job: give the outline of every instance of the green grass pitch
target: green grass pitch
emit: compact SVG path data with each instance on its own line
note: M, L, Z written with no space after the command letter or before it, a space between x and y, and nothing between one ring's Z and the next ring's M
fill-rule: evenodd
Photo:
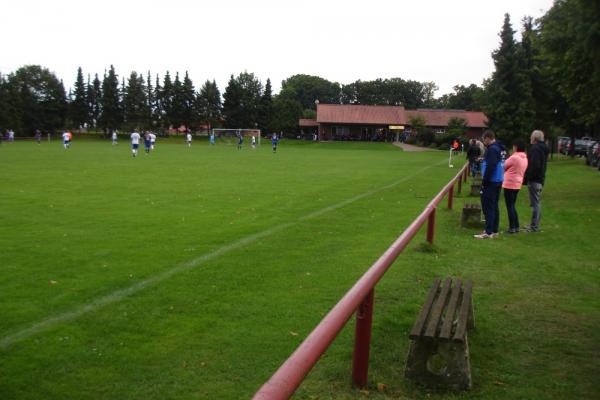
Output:
M0 399L237 399L250 398L355 281L369 267L457 171L447 167L446 152L406 153L388 144L282 142L274 155L267 140L257 150L197 141L189 148L172 140L159 140L153 153L132 158L128 143L77 140L65 151L59 141L3 143L0 148ZM403 359L408 347L407 334L434 276L454 276L473 278L477 329L470 338L475 388L461 398L540 398L593 397L597 396L600 268L598 256L600 180L596 171L585 169L578 160L550 163L544 198L543 233L478 242L471 238L473 231L458 227L460 205L477 199L458 194L453 212L440 208L434 248L423 247L424 233L417 237L376 288L369 391L370 398L455 398L416 387L402 379ZM367 396L349 385L353 328L352 320L296 393L296 399L358 399ZM522 221L530 215L523 190L518 201ZM501 203L501 227L506 226L506 213Z

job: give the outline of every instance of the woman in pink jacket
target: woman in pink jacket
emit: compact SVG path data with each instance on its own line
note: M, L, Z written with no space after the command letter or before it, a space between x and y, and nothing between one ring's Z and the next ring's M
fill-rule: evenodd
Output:
M513 154L505 161L504 168L504 177L502 186L504 190L504 196L508 214L509 222L509 229L505 232L508 234L519 233L519 224L518 215L515 206L518 194L523 182L524 175L527 168L528 162L527 156L525 152L525 145L524 141L520 139L516 139L513 143Z

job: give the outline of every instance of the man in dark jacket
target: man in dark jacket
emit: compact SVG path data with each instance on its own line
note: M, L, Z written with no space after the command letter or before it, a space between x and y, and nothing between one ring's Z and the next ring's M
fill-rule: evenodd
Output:
M531 135L531 146L527 154L528 160L528 166L525 173L524 182L528 187L530 203L532 210L531 224L523 229L528 232L537 232L540 230L541 208L541 197L544 183L549 150L544 141L544 133L540 130L534 130Z
M501 145L496 142L495 135L492 130L486 130L483 135L483 140L484 144L487 148L482 167L481 202L485 218L485 231L479 234L473 236L477 239L483 239L494 238L498 236L499 224L499 207L498 203L503 177L503 161L505 152Z
M467 159L468 159L472 176L475 177L478 171L480 153L480 149L477 144L475 139L470 139L469 146L467 150Z

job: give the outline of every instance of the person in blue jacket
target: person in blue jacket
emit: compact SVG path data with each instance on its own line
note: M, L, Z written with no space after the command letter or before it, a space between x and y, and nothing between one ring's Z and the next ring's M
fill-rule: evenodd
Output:
M479 234L473 236L477 239L484 239L495 238L498 236L499 224L499 199L504 172L504 165L505 150L496 140L494 132L490 130L486 130L483 135L483 143L487 148L482 165L481 202L482 208L485 218L485 231Z

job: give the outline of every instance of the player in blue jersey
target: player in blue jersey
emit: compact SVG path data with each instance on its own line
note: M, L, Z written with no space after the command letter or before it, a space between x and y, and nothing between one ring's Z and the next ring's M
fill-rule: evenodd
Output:
M237 146L238 150L241 150L242 148L243 140L243 136L240 131L239 133L238 131L238 142Z
M272 145L273 153L275 153L277 149L278 139L276 134L274 133L272 136Z

